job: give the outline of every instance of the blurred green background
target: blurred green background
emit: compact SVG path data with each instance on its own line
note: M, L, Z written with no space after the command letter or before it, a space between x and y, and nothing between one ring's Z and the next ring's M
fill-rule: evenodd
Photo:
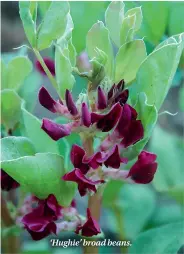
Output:
M159 167L154 180L150 185L135 185L123 184L119 182L110 182L105 192L101 220L102 229L104 230L106 238L117 240L118 224L114 216L114 212L123 213L123 225L127 239L132 241L142 232L146 231L153 228L183 219L184 213L184 174L183 170L184 160L183 126L184 118L184 52L182 57L173 82L166 99L159 113L166 111L177 115L164 114L160 114L152 136L146 148L148 150L157 154ZM144 37L148 53L151 53L158 44L167 38L178 33L184 32L184 2L143 2L125 2L126 10L136 6L142 6L143 16L143 23L140 31L138 35L139 39ZM85 49L85 38L88 31L94 23L100 20L104 21L104 14L107 7L110 2L106 1L100 2L84 2L70 2L72 19L74 23L73 42L79 56ZM22 54L24 49L16 51L12 49L25 43L25 36L18 12L18 2L10 2L1 2L2 13L1 22L1 43L2 57L7 63L15 54ZM53 118L53 115L39 105L37 98L37 94L40 87L44 84L54 97L56 95L46 77L42 77L35 69L20 88L19 95L25 99L27 110L33 113L39 118L46 117ZM22 253L64 253L69 254L73 252L72 248L63 249L59 248L51 248L48 239L34 243L26 232L21 237ZM73 91L75 98L79 92L86 88L86 81L77 77L77 82ZM100 249L100 253L120 253L120 248L111 247L104 247ZM84 215L84 209L86 200L77 196L78 208ZM64 240L77 238L75 234L62 234L58 237ZM46 7L49 2L40 2L40 9L39 16L43 14ZM53 58L54 54L54 50L46 50L42 52L42 56L49 56ZM31 52L27 52L34 64L35 58ZM112 199L116 204L117 208L116 212L112 206ZM80 249L75 248L75 253L81 253ZM178 253L183 253L182 246ZM75 136L72 142L76 142ZM18 132L13 135L19 135Z

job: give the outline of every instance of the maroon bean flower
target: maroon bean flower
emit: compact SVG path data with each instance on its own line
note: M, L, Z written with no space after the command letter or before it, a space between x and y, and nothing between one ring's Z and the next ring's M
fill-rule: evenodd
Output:
M1 170L1 189L7 191L8 191L12 189L14 189L20 186L18 182L17 182L2 169Z
M115 131L116 132L118 137L123 139L121 143L124 146L122 147L127 147L143 138L144 134L144 130L142 124L140 120L136 120L137 116L137 114L136 110L129 105L127 104L126 103L123 107L122 113L116 128Z
M90 127L91 123L91 115L89 111L88 107L86 103L82 103L81 112L82 124L87 127Z
M102 131L103 132L107 132L114 128L118 122L120 115L121 117L122 108L120 104L118 103L116 103L107 114L105 114L91 113L91 118L92 124L96 123L96 127Z
M35 240L39 240L47 236L52 233L56 234L56 225L54 221L62 217L62 208L58 203L54 195L50 194L47 199L43 200L39 200L38 205L38 207L37 207L23 217L21 222L25 225L24 226L31 235L34 241Z
M72 147L70 155L71 161L75 168L79 168L83 174L85 174L89 171L90 167L94 169L96 169L102 164L97 161L97 159L101 156L100 153L101 152L98 152L93 155L89 157L86 156L86 153L83 148L75 144Z
M102 158L98 159L98 162L103 162L106 167L111 167L117 169L119 168L121 163L127 163L128 161L129 160L125 158L121 158L119 153L119 149L118 145L114 145L114 146L110 151L103 153L102 154Z
M71 126L68 124L59 124L55 123L52 121L48 119L43 119L41 128L54 140L56 141L60 139L61 138L62 138L71 134Z
M97 106L97 108L100 110L102 110L106 108L107 106L107 98L104 92L100 86L98 88Z
M88 207L87 209L87 220L82 226L78 226L75 232L76 234L80 234L79 233L83 236L90 237L95 235L99 235L97 234L101 233L100 227L97 221L91 216L91 213Z
M150 183L153 179L157 169L157 164L155 161L157 157L155 154L144 151L142 151L138 157L138 159L134 165L131 168L127 176L127 178L130 177L133 181L137 183L144 184Z
M53 76L55 76L55 65L53 60L47 57L44 57L43 59L47 67ZM38 71L43 75L47 75L44 70L39 61L38 60L35 62L35 66Z
M76 116L78 113L78 111L74 101L73 102L73 98L71 93L67 88L66 91L65 95L66 105L67 105L69 112L72 114L70 115Z
M97 191L95 184L96 185L102 183L104 183L104 180L101 180L93 181L85 177L85 175L79 170L81 169L75 168L74 170L66 174L61 178L66 181L76 182L78 185L78 189L81 196L83 196L87 193L87 189L88 190L95 192Z

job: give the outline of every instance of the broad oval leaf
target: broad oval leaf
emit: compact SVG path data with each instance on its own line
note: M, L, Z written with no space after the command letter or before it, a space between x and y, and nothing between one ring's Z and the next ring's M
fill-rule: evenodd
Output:
M30 155L34 155L35 153L35 149L33 145L29 139L24 137L16 137L12 136L10 137L6 137L1 140L1 162L11 160Z
M61 177L65 174L63 162L63 157L56 154L48 153L38 153L33 156L29 156L23 157L17 159L4 161L1 165L4 171L17 181L20 185L28 191L32 193L37 197L41 199L47 198L49 194L54 194L58 201L60 205L65 206L69 206L73 198L75 190L75 184L69 183L62 180L61 181Z
M37 38L37 48L38 50L42 50L49 47L51 45L52 41L57 39L62 36L65 30L67 23L67 15L69 11L69 6L68 2L64 1L53 1L46 12L42 22L39 28L38 27Z
M129 42L121 46L116 56L115 76L115 82L119 82L122 79L124 79L126 84L134 80L136 76L136 74L141 64L146 57L147 56L146 52L146 48L143 40L135 40L130 42Z
M57 142L53 141L41 128L41 121L30 113L25 109L22 106L22 113L23 121L25 129L26 136L31 140L34 145L37 152L50 152L59 154L59 152Z
M29 75L32 70L32 64L30 60L26 57L22 56L14 58L12 61L9 62L8 67L8 71L7 78L5 86L5 88L18 90L26 77Z
M104 26L103 22L99 21L98 22L94 24L90 30L88 32L86 39L86 43L87 51L89 55L90 58L92 59L99 56L98 49L104 52L107 56L107 62L105 66L106 72L109 77L112 77L113 75L114 70L113 66L114 64L113 55L113 51L109 36L109 32L107 28Z
M34 47L36 46L36 25L33 19L30 7L31 7L31 2L29 1L20 1L19 4L19 11L20 17L22 21L25 33L30 44Z
M152 53L145 59L140 68L137 74L136 85L135 83L132 87L134 93L133 97L136 98L138 93L143 92L147 95L147 99L149 104L156 106L157 110L159 110L166 96L171 84L177 68L181 55L183 48L183 42L181 41L174 44L169 44L160 48Z
M129 16L135 15L136 16L135 25L133 29L135 30L133 31L138 31L140 28L142 23L142 19L143 19L141 7L137 7L130 9L126 12L125 17L125 18Z
M122 23L122 21L124 17L124 6L125 6L123 2L121 1L112 1L109 5L105 13L105 19L106 25L109 31L111 37L115 44L119 47L120 45L120 31Z
M173 223L160 227L152 229L141 234L138 237L133 243L129 250L128 254L136 254L143 253L156 254L154 253L161 254L173 254L177 253L180 248L184 243L183 221L180 222L174 223Z
M17 123L19 123L21 115L21 103L22 103L21 99L18 95L14 90L7 89L3 89L5 90L1 91L1 120L7 130L11 129L15 129L14 128Z

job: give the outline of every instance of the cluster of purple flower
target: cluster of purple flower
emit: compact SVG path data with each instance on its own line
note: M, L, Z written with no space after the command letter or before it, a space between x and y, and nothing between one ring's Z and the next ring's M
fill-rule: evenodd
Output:
M127 103L129 91L123 87L125 86L123 79L117 84L113 84L111 88L106 92L101 86L97 86L96 97L96 101L92 106L88 101L84 101L80 104L75 103L70 91L66 89L65 100L60 99L57 101L52 98L47 90L43 86L39 92L39 100L40 104L51 112L60 114L68 119L68 123L64 124L58 124L48 119L43 119L41 128L55 141L67 136L73 132L80 133L87 139L90 137L95 137L96 133L100 132L107 133L100 145L92 155L87 154L83 148L75 144L72 147L70 156L74 169L70 172L65 174L62 179L66 181L71 181L77 183L79 192L82 197L89 192L96 192L99 185L104 183L109 179L122 179L126 181L144 184L151 182L157 169L156 155L145 151L140 152L137 160L129 170L122 169L129 160L122 155L127 147L134 144L144 138L144 130L141 121L137 119L138 115L135 109ZM91 215L89 208L87 210L87 220L84 224L76 215L71 227L67 221L55 223L56 221L62 219L64 215L64 208L59 205L54 195L52 193L46 200L38 200L38 206L29 213L22 217L22 222L34 240L38 240L52 233L56 233L63 229L64 231L69 227L74 231L85 236L92 236L100 233L100 228L97 222ZM49 61L45 62L48 67L51 65L52 74L55 75L53 64ZM39 71L44 72L38 62L36 65ZM75 206L71 204L75 211L77 213ZM6 177L3 172L3 178L6 179ZM13 188L14 186L11 182Z

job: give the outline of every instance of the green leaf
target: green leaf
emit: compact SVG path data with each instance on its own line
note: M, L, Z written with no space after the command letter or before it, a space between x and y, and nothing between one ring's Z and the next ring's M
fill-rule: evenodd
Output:
M52 41L57 39L62 36L65 30L67 23L67 15L69 11L69 5L67 2L63 1L64 2L58 1L53 1L49 7L38 30L37 35L37 48L38 50L42 50L47 48L51 46Z
M21 113L21 99L18 95L14 90L4 89L6 90L1 91L1 116L2 122L5 126L7 130L12 129L14 129L15 125L20 121Z
M147 231L139 235L137 239L135 240L130 248L128 253L130 254L143 253L156 254L154 253L163 254L173 254L177 253L180 248L184 242L183 241L184 237L183 230L183 222L181 221L182 222L173 223Z
M169 5L170 12L168 24L168 31L170 36L172 36L174 34L182 33L184 30L184 23L183 19L184 7L184 3L182 2L170 2Z
M180 38L180 42L172 44L169 44L160 48L149 55L144 61L141 65L139 70L137 74L136 84L133 85L134 101L136 100L137 94L141 92L145 92L147 96L148 104L155 105L158 111L159 110L166 96L171 84L177 68L183 48L182 38Z
M41 128L41 121L37 118L31 114L25 109L22 106L22 112L23 122L25 127L26 135L31 140L34 145L37 152L50 152L58 154L59 152L57 142L52 140Z
M120 211L122 216L123 224L124 225L118 225L124 227L124 232L126 236L127 239L134 239L143 229L147 224L148 222L152 217L155 210L156 203L156 199L155 194L149 187L150 186L142 185L137 185L127 184L127 183L122 185L122 188L118 190L116 194L117 196L115 203L117 207ZM111 207L113 213L113 204L114 196L111 200L112 205L111 203L110 209ZM112 224L116 224L114 218L111 222ZM116 228L114 232L117 232ZM110 219L108 220L110 224Z
M1 58L1 89L5 89L6 88L6 84L8 72L7 67Z
M135 15L136 17L135 25L133 29L135 30L133 31L138 31L140 28L142 23L142 19L143 19L141 7L137 7L130 9L126 12L125 17L125 18L129 16Z
M61 180L61 178L65 173L63 163L63 158L57 154L47 153L38 153L33 156L29 156L23 157L17 159L4 161L2 165L3 170L9 174L13 178L18 182L19 182L21 186L32 193L37 197L41 199L47 198L49 194L54 194L58 201L60 205L65 206L69 206L73 198L75 189L75 185L71 183Z
M183 158L184 148L181 141L178 137L163 130L157 126L154 131L150 144L150 151L157 154L158 168L157 172L153 181L154 186L158 191L163 192L171 196L181 203L184 203L184 187L183 166L182 166L184 162Z
M132 40L134 36L136 31L139 30L140 27L142 22L142 12L140 7L135 7L137 8L133 8L127 11L124 18L122 22L122 24L120 32L120 44L123 45L123 44Z
M5 88L9 89L13 89L18 90L22 84L25 78L29 75L32 70L32 64L30 60L26 57L22 56L12 59L9 63L7 67L7 72L8 72L6 76L6 83L4 87Z
M35 154L35 149L33 145L28 138L22 137L15 137L11 136L13 137L6 137L1 140L1 162L15 159L26 156Z
M20 17L22 21L25 33L30 44L34 47L36 46L36 24L34 22L31 11L30 6L31 8L31 2L29 1L20 1L19 4L19 11Z
M41 14L41 15L43 18L45 14L50 6L51 2L52 1L38 1L38 9Z
M115 82L119 82L122 79L124 79L126 84L134 80L136 76L138 70L141 64L146 57L147 56L146 52L146 48L144 43L143 40L135 40L130 42L129 42L120 47L120 48L116 56L115 78Z
M169 9L168 7L169 3L166 1L159 2L157 1L142 1L141 3L144 21L141 27L141 29L139 33L140 36L145 36L145 39L156 45L162 38L165 33L168 20L169 13Z
M101 20L103 18L103 14L108 3L109 2L103 1L95 1L97 2L91 1L77 1L79 2L73 1L69 1L70 6L71 10L71 15L73 19L75 26L75 28L73 32L73 43L77 51L77 53L79 53L84 50L85 50L86 44L86 36L88 31L91 27L97 20Z
M99 21L96 23L95 23L89 31L86 38L86 45L89 56L92 59L96 57L96 59L99 55L98 49L104 52L107 56L107 62L105 66L106 72L109 77L112 77L113 75L114 70L113 64L114 66L113 53L112 46L110 41L108 29L104 26L103 22Z
M106 25L109 31L111 37L114 43L119 47L120 45L120 31L122 23L122 21L124 17L124 3L121 1L112 1L109 5L105 13L105 19Z
M36 98L38 93L39 87L40 89L40 85L42 82L42 77L37 71L33 71L24 81L23 84L19 90L19 96L25 100L25 105L26 109L30 112L34 112L33 111L37 102L37 100L32 98Z
M145 93L140 93L138 97L137 104L136 102L135 108L138 114L138 119L142 122L144 130L144 138L135 144L127 148L124 152L124 156L131 160L138 156L140 152L141 152L148 141L152 133L154 127L157 121L158 115L158 113L156 107L153 105L151 105L147 104L147 99Z
M75 82L75 79L73 75L72 74L72 68L71 63L69 59L64 53L58 45L56 48L55 55L55 59L56 77L58 86L58 92L60 95L60 96L64 97L66 89L67 89L71 90Z
M116 180L112 180L108 182L105 187L103 195L103 205L106 207L111 207L112 205L112 203L116 203L118 196L119 193L124 183L121 181Z
M181 111L184 111L184 81L180 89L179 90L179 106Z

